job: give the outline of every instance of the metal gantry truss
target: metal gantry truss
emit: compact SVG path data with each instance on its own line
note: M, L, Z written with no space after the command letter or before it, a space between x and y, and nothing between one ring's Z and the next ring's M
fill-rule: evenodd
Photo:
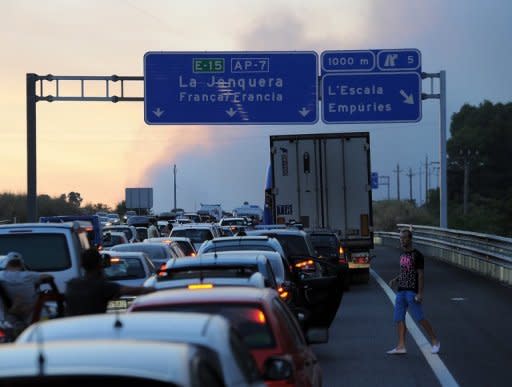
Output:
M144 101L144 96L130 96L125 94L125 87L126 83L144 82L144 76L120 76L116 75L106 76L71 76L39 75L29 72L26 76L27 120L27 221L37 221L37 161L36 148L36 103L40 101L90 101L111 102L115 103L125 101ZM67 93L62 90L63 84L71 84L75 87L78 82L80 87L69 88L74 90L78 89L79 93ZM45 85L53 86L54 94L46 94ZM91 90L97 92L99 83L100 95L90 95ZM114 95L113 90L120 92ZM100 86L104 82L104 87Z

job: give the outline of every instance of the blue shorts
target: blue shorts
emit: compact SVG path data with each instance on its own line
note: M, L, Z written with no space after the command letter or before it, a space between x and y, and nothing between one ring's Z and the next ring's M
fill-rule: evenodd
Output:
M398 291L396 294L394 314L394 321L396 322L405 321L405 317L407 310L415 321L420 321L424 319L422 304L415 301L414 298L417 294L413 291L406 290L404 291Z

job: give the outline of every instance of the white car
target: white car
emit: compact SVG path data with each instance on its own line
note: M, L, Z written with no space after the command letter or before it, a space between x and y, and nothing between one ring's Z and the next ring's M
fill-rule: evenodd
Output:
M93 343L97 340L127 340L168 342L179 343L188 343L207 348L216 353L219 357L226 386L255 386L261 387L265 386L258 371L257 366L249 351L238 335L233 329L227 319L218 315L183 312L141 312L118 315L90 315L51 320L27 328L18 338L16 343L39 343L39 337L44 337L45 351L48 344L56 341L71 340L81 340ZM135 358L142 363L150 363L151 359L146 358L145 353L139 352ZM173 357L167 357L168 360L173 361ZM76 359L80 360L79 354Z
M104 268L104 272L107 279L118 283L125 286L142 286L145 280L156 273L157 269L147 254L142 252L131 251L127 252L108 250L102 254L110 256L110 266Z
M210 224L200 223L193 223L193 224L174 226L170 233L170 237L186 237L190 239L194 245L197 251L202 244L202 243L206 241L220 236L218 229L214 227Z
M178 387L207 385L213 387L225 386L220 360L215 352L206 347L185 343L166 343L151 341L119 340L72 340L52 342L45 339L43 347L40 341L22 344L5 344L0 346L0 386L85 386L92 385L115 386L161 386ZM118 329L111 325L113 329Z

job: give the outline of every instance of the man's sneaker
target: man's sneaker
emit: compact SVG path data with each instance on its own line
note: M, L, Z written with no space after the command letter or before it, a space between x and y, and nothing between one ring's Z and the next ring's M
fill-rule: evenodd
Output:
M406 354L407 352L408 351L404 348L395 348L393 349L386 352L386 353L391 355L395 355Z
M440 341L436 341L438 342L434 345L432 345L432 349L431 353L434 354L438 354L440 350Z

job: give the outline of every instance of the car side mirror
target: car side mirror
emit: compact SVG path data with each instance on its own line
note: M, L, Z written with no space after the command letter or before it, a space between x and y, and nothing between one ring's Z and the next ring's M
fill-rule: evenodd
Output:
M263 370L263 376L265 380L286 380L291 378L293 373L293 366L289 360L278 357L270 357L265 360Z
M311 328L306 331L306 333L305 337L308 344L323 344L328 342L329 335L328 334L328 329L326 328Z

